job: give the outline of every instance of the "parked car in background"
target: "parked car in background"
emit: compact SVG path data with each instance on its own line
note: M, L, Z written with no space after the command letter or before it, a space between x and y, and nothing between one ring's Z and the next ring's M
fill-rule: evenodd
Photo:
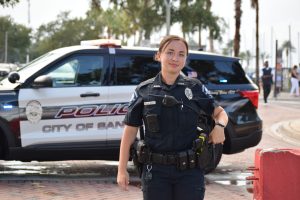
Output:
M12 71L16 71L18 69L18 65L10 63L0 63L0 80L4 78L6 76Z
M111 41L104 43L100 41L93 41L89 42L83 42L81 46L66 47L52 51L38 58L25 67L3 79L0 83L0 159L29 161L34 160L106 159L117 161L122 131L124 126L122 121L127 111L128 103L137 84L156 75L160 70L160 64L153 59L157 49L141 47L123 47ZM258 106L258 88L245 74L237 58L229 57L197 51L190 51L183 73L188 76L193 76L201 81L210 91L217 103L223 107L228 114L229 122L225 130L226 138L223 148L217 149L216 156L219 162L223 153L230 154L239 152L258 144L262 135L262 121L259 117L256 110Z

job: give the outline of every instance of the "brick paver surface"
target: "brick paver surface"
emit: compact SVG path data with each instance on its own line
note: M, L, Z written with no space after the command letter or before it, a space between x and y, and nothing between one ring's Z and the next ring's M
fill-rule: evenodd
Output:
M51 180L52 181L0 181L0 199L3 200L68 200L72 200L76 199L81 200L109 200L114 199L123 200L127 199L134 200L141 200L141 192L139 188L134 186L130 186L130 191L123 191L118 188L115 184L99 182L100 181L89 181L67 180L64 181L60 180L55 181Z
M0 181L0 199L3 200L75 200L73 199L82 200L142 200L142 193L139 186L129 186L129 191L122 191L115 183L92 180L44 180L40 181L16 180L8 180L4 181ZM238 186L226 186L215 184L208 184L207 187L205 200L213 200L218 199L227 200L248 200L252 199L250 194L246 192L244 187Z

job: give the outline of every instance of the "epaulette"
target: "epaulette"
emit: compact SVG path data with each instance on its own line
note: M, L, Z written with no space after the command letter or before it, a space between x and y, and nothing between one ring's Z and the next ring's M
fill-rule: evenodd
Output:
M137 87L137 89L139 89L145 86L153 83L155 79L155 77L154 77L152 78L151 78L147 80L140 83Z
M183 78L186 84L190 86L191 87L196 86L194 85L198 85L202 86L203 85L199 79L187 77L188 76L183 76Z

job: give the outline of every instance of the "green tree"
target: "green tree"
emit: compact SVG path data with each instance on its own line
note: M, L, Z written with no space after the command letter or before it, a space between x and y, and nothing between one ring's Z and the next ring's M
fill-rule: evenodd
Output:
M97 19L97 21L102 21L106 30L108 39L109 38L111 38L122 39L123 43L127 43L126 38L130 37L130 35L134 34L134 30L135 28L128 18L128 15L123 11L125 10L120 9L114 10L116 9L108 9L101 14Z
M222 54L230 56L232 56L233 50L233 45L234 41L233 40L229 40L227 44L226 43L226 47L222 49Z
M265 52L261 52L260 55L260 59L262 63L262 67L264 62L264 61L269 58L269 55Z
M19 2L19 0L0 0L0 5L4 6L2 7L13 6Z
M101 29L98 24L94 24L88 19L83 19L79 18L69 19L69 12L64 12L59 14L57 19L45 25L40 26L37 31L37 32L34 36L34 43L32 49L33 57L36 57L49 51L58 48L67 46L78 45L80 44L80 41L89 39L93 38L97 38Z
M199 47L202 47L202 39L201 34L203 30L208 30L210 27L212 31L210 36L217 38L220 36L219 31L219 27L217 23L218 18L213 15L210 9L211 5L211 2L207 0L197 0L193 1L187 0L181 0L180 3L178 10L176 12L175 17L177 22L181 23L182 29L184 36L189 33L193 33L198 32L198 43Z
M280 48L281 51L284 52L285 52L286 60L286 67L289 67L288 60L290 52L291 54L295 49L295 48L289 40L285 41L284 41Z
M149 40L152 32L157 29L161 27L164 23L164 17L163 13L164 13L163 9L164 5L162 0L110 0L115 5L117 9L123 9L127 16L127 19L131 22L129 28L130 30L127 32L137 32L139 37L137 44L140 44L143 39Z
M190 8L189 4L190 0L180 0L180 2L179 9L174 11L174 17L172 17L174 21L181 22L181 28L183 35L183 36L185 39L187 34L188 35L191 31L193 29L192 25L192 21L190 19L190 12L189 8Z
M90 9L92 10L96 10L101 12L102 8L101 7L101 1L99 0L91 0L90 3Z
M104 20L102 20L102 16L104 12L103 7L102 9L100 0L92 0L90 3L90 9L87 11L86 16L87 16L84 20L85 25L88 29L85 33L85 38L94 39L101 37L105 37L103 35L105 24Z
M120 36L124 45L125 44L127 43L127 38L134 34L133 28L134 29L133 25L128 18L128 16L124 10L119 7L115 6L114 7L113 9L109 8L107 10L103 10L99 1L100 0L93 0L95 1L91 1L91 7L89 11L87 12L87 16L86 20L90 26L98 32L98 36L89 38L115 38L120 39Z
M242 61L246 61L246 65L245 70L246 73L250 71L249 70L250 61L252 58L253 57L250 51L248 50L244 51L246 52L241 52L239 56L242 60Z
M214 49L214 45L213 41L216 40L222 41L222 38L221 33L224 33L225 31L225 29L223 29L228 27L226 23L223 18L217 17L219 16L212 15L210 19L208 21L209 37L210 51L212 52L216 51ZM207 11L210 12L211 12L211 8L212 4L211 0L206 0L207 4Z
M118 8L103 10L100 3L96 0L91 2L90 7L86 14L86 18L79 18L69 19L69 12L64 12L58 15L57 19L45 25L40 26L34 36L34 44L32 47L33 57L39 56L51 50L62 47L76 45L80 44L80 41L108 37L121 38L124 44L126 44L126 39L130 37L135 32L131 31L136 28L131 26L135 25L129 20L127 15L124 10Z
M31 29L27 28L24 26L20 24L15 23L9 16L4 16L6 17L0 17L0 39L1 37L0 44L0 62L4 62L5 60L5 50L7 46L7 62L15 63L16 62L22 63L26 61L26 57L27 51L30 45L30 37Z

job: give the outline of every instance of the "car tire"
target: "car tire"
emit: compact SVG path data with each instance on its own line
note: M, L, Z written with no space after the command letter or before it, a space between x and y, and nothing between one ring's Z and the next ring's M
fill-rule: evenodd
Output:
M5 152L4 149L4 142L2 142L3 140L3 136L2 138L0 134L0 141L1 139L0 146L0 159L3 159L5 154L3 153Z

